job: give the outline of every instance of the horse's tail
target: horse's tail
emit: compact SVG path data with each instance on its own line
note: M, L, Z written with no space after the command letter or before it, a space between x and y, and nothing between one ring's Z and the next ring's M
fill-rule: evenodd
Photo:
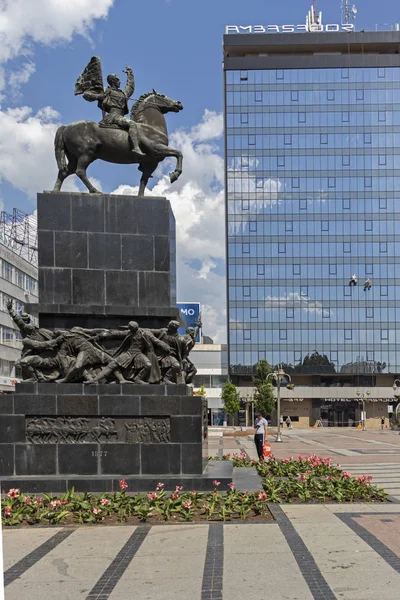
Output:
M58 169L61 171L67 171L67 164L63 135L66 126L60 126L57 130L54 143L55 155L57 163Z

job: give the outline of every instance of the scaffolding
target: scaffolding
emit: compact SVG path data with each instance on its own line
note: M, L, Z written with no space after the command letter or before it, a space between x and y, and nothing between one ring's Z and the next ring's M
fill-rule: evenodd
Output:
M37 267L38 261L37 234L37 220L36 213L30 214L24 212L14 207L12 214L2 211L0 217L0 242L31 264Z

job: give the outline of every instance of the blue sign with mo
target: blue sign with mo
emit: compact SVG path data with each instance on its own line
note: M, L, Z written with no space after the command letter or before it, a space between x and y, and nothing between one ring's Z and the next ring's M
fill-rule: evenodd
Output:
M177 303L180 313L180 317L185 325L184 327L178 330L180 334L185 334L188 327L196 328L197 324L200 314L200 303L190 302L186 302L184 303ZM201 342L200 330L196 338L196 342Z

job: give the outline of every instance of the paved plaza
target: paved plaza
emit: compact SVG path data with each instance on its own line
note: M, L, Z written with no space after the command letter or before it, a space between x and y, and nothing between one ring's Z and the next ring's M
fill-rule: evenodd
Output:
M394 600L400 596L400 439L398 433L389 431L362 432L357 430L310 430L285 431L283 444L272 443L274 454L279 457L313 453L331 457L353 474L364 473L373 475L375 482L394 497L391 504L271 505L275 521L266 523L218 523L123 526L92 526L56 528L4 529L4 544L6 600L33 600L45 598L61 600L125 600L139 598L143 600L229 600L270 598L276 600ZM251 436L210 437L210 455L244 450L252 459L255 455ZM246 485L244 470L236 469L237 487Z

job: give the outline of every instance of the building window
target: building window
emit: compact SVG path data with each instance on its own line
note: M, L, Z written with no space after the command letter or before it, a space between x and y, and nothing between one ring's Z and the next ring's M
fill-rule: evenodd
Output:
M299 97L298 92L297 90L292 90L291 93L291 101L298 101Z
M250 295L250 287L248 286L243 286L243 296L245 297L249 297Z
M299 112L298 115L298 122L301 123L306 123L306 113L304 112Z
M290 307L286 308L286 318L294 318L294 309Z
M250 311L250 318L253 319L257 319L258 317L258 308L251 308Z
M342 208L345 210L349 210L350 208L350 199L348 198L343 198L342 201Z
M332 275L336 275L337 273L337 265L335 264L330 264L329 267L329 274Z
M342 122L349 122L349 111L342 111Z
M284 167L285 165L285 157L283 156L278 156L277 159L277 166L280 167Z
M285 224L285 231L288 232L292 232L293 230L293 222L291 221L286 221Z
M352 330L350 329L345 329L344 332L344 339L347 340L352 340Z
M366 307L366 318L374 318L374 308L372 307Z
M301 268L300 264L294 264L293 267L293 275L300 275L301 273Z
M333 90L328 90L327 93L327 100L330 101L334 101L335 99L335 91Z
M342 166L350 166L350 156L348 155L343 155L342 158Z
M248 243L243 243L242 246L242 252L243 254L247 254L250 253L250 244Z
M366 221L365 222L365 231L372 231L372 221L368 220Z
M15 337L15 333L13 329L5 326L3 326L2 329L2 333L3 343L6 343L14 341Z
M18 287L25 288L25 275L23 272L16 268L15 270L16 276L16 280L15 282ZM32 279L27 276L26 279L27 280L26 283L28 283L28 279Z
M298 363L302 361L302 356L301 351L295 351L294 354L294 359L295 363Z
M240 74L240 80L243 81L247 81L248 79L248 72L246 71L241 71Z
M373 264L366 264L365 266L365 270L366 274L371 275L373 274Z
M388 329L381 329L381 340L388 340Z
M303 297L308 297L308 286L302 286L300 289L300 295Z
M322 317L325 318L330 318L330 309L328 308L322 308Z
M381 122L386 122L386 111L378 111L378 121Z
M3 259L2 262L2 278L7 280L11 282L13 281L13 269L12 265Z
M367 187L372 187L372 177L368 177L370 176L364 178L364 186Z
M300 199L299 204L299 209L302 210L307 210L307 200L305 199Z
M387 209L387 199L385 198L380 198L379 201L379 209Z
M321 230L324 231L329 231L329 221L321 221Z
M255 145L256 143L256 136L254 135L249 135L248 138L248 145Z
M264 180L261 178L257 178L256 181L256 188L259 189L263 189L264 185Z
M250 340L251 338L251 330L247 329L245 329L244 332L244 340Z
M343 253L351 253L351 243L349 242L343 242Z
M328 188L335 188L336 186L336 178L334 177L328 177Z
M320 144L328 144L328 134L326 133L321 133L320 136Z
M385 68L383 67L378 67L378 78L385 78Z
M264 275L265 273L265 269L263 264L258 264L257 267L257 275Z
M374 351L372 350L367 350L366 355L367 362L368 361L374 361L375 359Z
M338 356L337 351L332 350L331 352L330 350L330 358L331 362L337 363L338 361Z
M379 161L378 161L380 166L385 166L386 164L386 155L379 155Z
M292 188L299 188L299 178L297 177L293 177L292 180Z
M284 137L284 144L287 145L291 145L292 143L292 135L290 134L285 134Z
M250 221L249 224L249 231L252 232L257 232L257 222L255 221Z
M241 163L242 169L248 169L249 167L249 157L244 155L242 155L241 158Z
M364 98L364 90L362 89L357 89L356 92L356 99L359 100L363 100Z
M352 289L351 287L347 285L348 286L344 286L344 296L351 296L351 289Z
M381 285L380 288L380 296L388 296L388 286L386 285Z
M248 124L248 113L241 113L241 124Z
M371 133L364 133L364 144L371 144Z
M350 78L349 77L349 69L347 68L342 68L341 71L341 78L346 79Z
M387 253L387 242L380 242L380 244L379 249L380 253Z
M276 79L279 80L283 80L284 78L284 71L280 69L277 69L276 72Z
M255 91L255 102L262 102L263 98L263 94L262 91Z
M286 243L281 242L279 243L278 244L278 253L286 253Z
M282 340L287 340L287 330L285 329L280 329L279 332L279 339Z
M249 210L250 207L249 200L245 199L247 200L242 199L242 210Z

